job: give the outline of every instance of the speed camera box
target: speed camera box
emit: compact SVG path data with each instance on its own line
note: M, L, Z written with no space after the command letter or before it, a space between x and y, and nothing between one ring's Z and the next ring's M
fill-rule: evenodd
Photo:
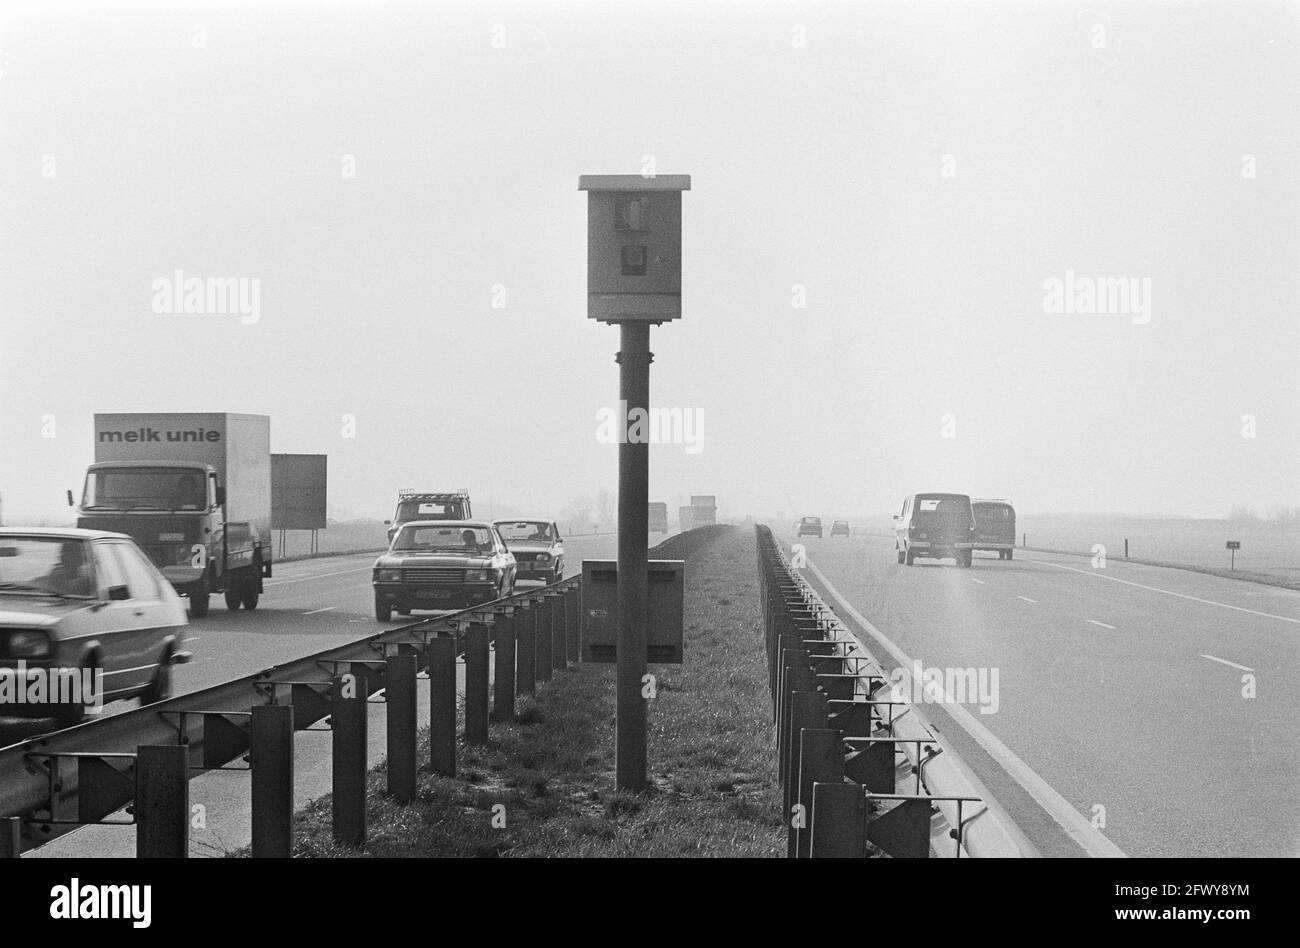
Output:
M648 564L647 662L681 664L683 660L684 599L684 560L650 560ZM610 560L584 560L581 592L582 638L582 658L586 662L613 663L617 660L618 605L617 584L617 562Z

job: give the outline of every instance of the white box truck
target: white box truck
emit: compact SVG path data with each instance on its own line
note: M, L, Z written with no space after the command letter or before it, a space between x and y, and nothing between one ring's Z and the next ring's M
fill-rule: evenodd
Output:
M94 415L94 463L88 468L78 511L77 526L129 534L181 594L188 596L191 616L206 616L210 593L224 593L228 609L255 609L263 586L262 579L272 575L271 502L272 490L268 416L222 413L124 413Z

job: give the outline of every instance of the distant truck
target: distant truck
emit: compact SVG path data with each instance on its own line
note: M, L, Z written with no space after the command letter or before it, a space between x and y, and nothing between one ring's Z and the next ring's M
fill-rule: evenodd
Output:
M432 493L418 492L412 489L400 489L397 506L393 519L384 522L389 526L387 533L389 544L403 524L415 521L446 520L473 520L469 492L464 489L453 492Z
M177 590L188 598L191 616L206 617L211 593L223 593L228 609L256 609L264 578L272 576L271 507L271 461L268 416L225 413L119 413L94 415L94 463L88 467L78 511L77 527L129 534ZM67 502L74 504L71 490Z
M648 531L668 534L668 509L666 503L658 502L649 502L648 507Z
M712 525L716 523L716 497L712 495L692 495L691 499L692 521L693 526L697 527L707 525Z

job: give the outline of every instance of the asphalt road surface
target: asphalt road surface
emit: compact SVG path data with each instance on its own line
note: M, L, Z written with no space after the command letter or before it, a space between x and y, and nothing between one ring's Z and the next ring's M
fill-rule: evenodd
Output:
M1088 558L1019 551L1009 563L980 552L969 570L945 560L922 560L910 568L897 564L892 537L801 538L811 566L803 572L889 671L901 663L873 640L853 612L884 634L903 655L927 668L974 668L997 673L996 703L969 694L961 707L1129 856L1294 856L1300 854L1300 743L1296 739L1300 707L1300 592L1172 569L1133 565L1112 559L1095 569ZM984 746L937 703L922 709L1045 855L1080 855L1079 849ZM788 553L795 537L777 532Z

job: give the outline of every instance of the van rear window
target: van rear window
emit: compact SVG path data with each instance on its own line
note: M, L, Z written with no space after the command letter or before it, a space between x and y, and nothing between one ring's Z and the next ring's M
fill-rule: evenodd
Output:
M1003 505L974 505L974 512L979 518L987 520L1007 520L1011 519L1011 508Z

